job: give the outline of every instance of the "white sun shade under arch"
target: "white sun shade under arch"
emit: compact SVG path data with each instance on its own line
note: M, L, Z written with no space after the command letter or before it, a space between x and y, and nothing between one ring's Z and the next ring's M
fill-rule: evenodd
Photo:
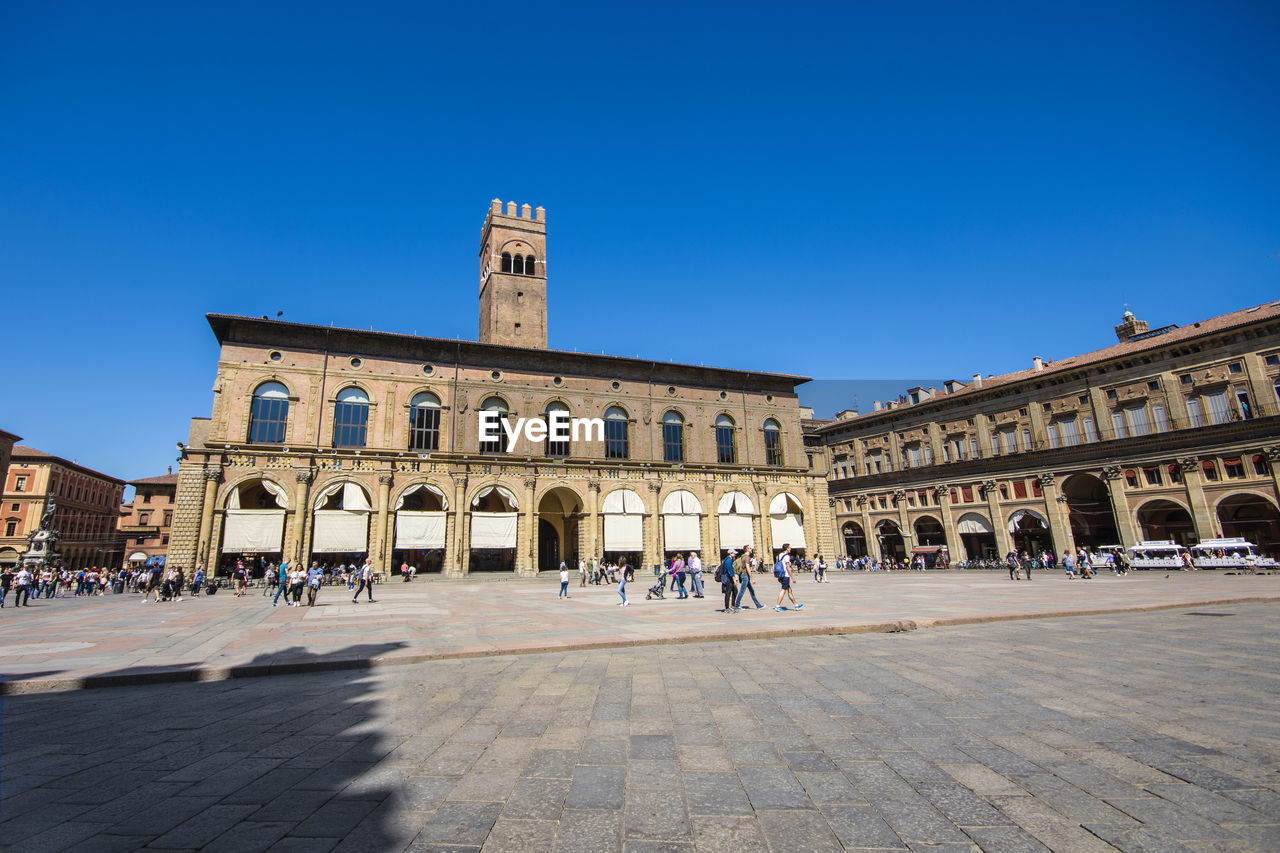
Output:
M398 499L395 506L395 511L401 511L407 497L418 492L425 492L434 495L439 499L444 510L447 511L449 507L448 499L443 491L434 485L427 483L420 483L405 490Z
M664 545L666 551L701 550L701 504L691 492L684 490L678 490L666 496L662 506Z
M264 490L271 494L277 507L284 509L289 507L288 495L284 487L270 480L263 478L263 479L241 484L231 489L227 496L226 508L238 510L242 508L240 491L243 487L260 484Z
M794 548L806 548L803 524L803 514L799 500L792 494L783 492L773 498L770 503L769 512L773 548L778 549L787 544Z
M604 528L605 550L615 552L634 552L643 550L643 523L644 505L638 494L628 489L617 489L606 496L601 511L604 516Z
M994 529L986 518L976 513L971 512L963 515L958 519L956 527L957 533L962 535L969 534L989 534L994 533Z
M445 544L446 522L446 511L409 511L397 510L395 518L395 549L443 549Z
M717 522L720 547L725 550L733 549L741 551L745 546L754 542L753 517L755 513L754 504L745 493L738 491L729 491L721 497L717 505Z
M519 510L519 502L517 497L513 491L506 487L499 484L494 484L483 489L476 494L472 500L472 507L478 506L483 499L496 492L500 496L507 502L512 509Z

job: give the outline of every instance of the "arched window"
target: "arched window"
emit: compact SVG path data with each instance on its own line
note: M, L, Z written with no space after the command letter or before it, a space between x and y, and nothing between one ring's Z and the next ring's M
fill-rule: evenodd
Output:
M335 405L333 443L333 447L364 447L366 443L366 432L369 410L369 399L365 392L358 387L353 386L342 389L338 394Z
M563 424L563 430L569 430L568 406L561 402L553 402L548 405L545 418L548 426L548 436L546 440L546 455L554 457L567 457L570 453L570 441L566 438L562 440L552 440L552 429L555 424L552 413L564 413L557 416L559 422Z
M628 416L624 410L615 406L605 410L605 444L606 458L613 459L629 459Z
M681 463L685 461L684 435L684 419L678 412L671 410L664 414L662 420L662 427L664 462Z
M497 422L498 437L487 441L482 439L479 444L479 450L483 453L502 453L506 448L506 436L502 429L502 422L507 420L509 409L506 403L502 398L494 396L486 399L481 406L481 411L493 411L498 413L499 424Z
M524 256L520 255L515 255L513 259L513 266L512 273L519 275L523 275L525 271L524 260Z
M717 461L722 464L736 464L735 423L728 415L720 414L715 421L715 435L717 451Z
M249 443L283 444L285 440L289 405L287 388L282 383L272 381L261 384L254 390L251 405L248 439Z
M504 252L501 257L501 272L508 273L512 272L512 257L510 253L506 253Z
M411 401L409 413L409 449L417 451L435 451L439 449L439 443L441 412L441 403L437 396L427 391L414 396Z
M766 453L766 464L772 466L780 466L784 465L781 437L781 431L779 423L771 418L764 421L764 437Z

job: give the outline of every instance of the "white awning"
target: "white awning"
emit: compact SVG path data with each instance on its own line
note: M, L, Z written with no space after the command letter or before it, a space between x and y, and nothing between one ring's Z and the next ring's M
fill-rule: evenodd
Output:
M330 482L317 494L315 505L322 506L327 498L340 491L342 492L342 508L346 511L371 511L371 506L363 489L354 482L346 481Z
M337 552L360 553L367 551L369 519L370 513L362 511L334 510L315 510L311 551L331 553Z
M470 547L474 549L491 548L515 548L517 543L517 533L518 513L490 513L472 512L471 517L471 537Z
M753 503L747 495L740 491L731 491L722 496L719 501L717 510L718 514L754 515L755 511Z
M642 515L633 515L611 514L604 517L604 530L605 550L616 552L634 552L643 550L642 535Z
M1010 534L1017 532L1019 524L1024 518L1029 517L1039 521L1040 525L1047 530L1049 525L1044 516L1034 510L1026 509L1021 509L1012 514L1010 518L1009 527Z
M806 546L801 515L794 513L789 513L784 515L771 515L770 519L771 523L773 547L778 549L784 544L789 544L794 548L805 548Z
M221 551L225 553L272 552L281 552L285 514L284 510L252 510L228 509L225 514ZM135 556L130 560L139 558Z
M506 500L513 509L519 510L519 503L515 493L506 487L501 485L496 484L485 488L476 494L472 500L472 505L475 506L484 498L493 493L496 492Z
M421 512L405 511L397 511L395 523L395 549L430 549L443 548L445 543L446 513L442 511Z
M793 495L787 492L783 492L773 498L770 503L769 510L769 514L773 516L778 516L785 515L789 513L798 513L802 512L802 506L797 498Z
M683 550L701 550L700 533L700 517L696 515L683 515L667 514L663 516L664 536L664 546L666 551Z
M702 510L699 500L692 493L686 490L678 490L668 495L664 500L662 506L662 513L679 515L700 514Z
M448 499L442 490L431 484L425 483L420 483L405 490L398 499L394 508L399 511L403 506L406 498L410 495L420 491L424 491L436 496L439 499L444 510L449 510Z
M148 555L142 552L134 552L127 558L129 562L144 561L147 559Z
M638 494L628 489L617 489L607 494L600 511L604 514L644 514L645 510L644 505ZM629 550L627 549L612 549L616 550Z
M960 534L988 534L995 533L988 520L984 517L976 513L966 513L959 518L957 525L957 532Z
M721 549L735 549L741 551L746 544L753 544L752 516L723 514L718 517L719 531L719 541Z

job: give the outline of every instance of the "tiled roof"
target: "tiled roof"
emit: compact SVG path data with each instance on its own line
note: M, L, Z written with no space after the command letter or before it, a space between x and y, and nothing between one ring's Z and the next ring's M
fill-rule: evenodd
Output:
M175 486L178 482L178 474L174 473L147 478L143 478L129 481L129 485L139 486L142 485L171 485Z
M12 462L19 462L24 459L39 460L44 460L78 470L84 473L124 485L124 481L119 478L92 469L73 461L27 446L18 445L13 448L12 457Z

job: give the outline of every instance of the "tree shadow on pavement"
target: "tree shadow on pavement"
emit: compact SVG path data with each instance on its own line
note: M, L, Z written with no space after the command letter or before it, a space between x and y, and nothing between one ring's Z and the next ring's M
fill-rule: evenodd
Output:
M270 653L250 665L288 659L291 668L313 662L327 671L263 678L244 678L198 683L170 683L0 697L0 836L10 850L131 850L143 847L240 851L287 849L386 850L405 846L409 840L394 828L394 795L403 772L388 757L401 743L383 730L387 712L372 671L359 669L331 670L335 658L365 661L401 648L399 643L353 645L337 653L314 655L299 647Z

